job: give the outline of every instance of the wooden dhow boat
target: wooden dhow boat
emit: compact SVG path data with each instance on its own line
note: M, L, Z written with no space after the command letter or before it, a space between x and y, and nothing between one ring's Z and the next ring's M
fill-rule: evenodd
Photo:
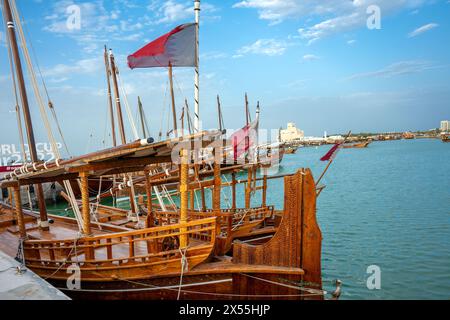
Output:
M189 208L189 199L198 182L190 170L191 161L217 140L222 132L200 132L189 136L156 143L151 139L140 140L119 146L66 160L58 156L56 161L43 163L35 157L34 136L10 4L19 28L25 56L29 58L14 0L3 0L5 17L8 27L8 42L13 58L27 126L27 136L31 151L31 161L0 181L0 188L7 188L14 199L13 204L0 204L0 247L12 256L16 255L23 264L74 298L111 299L162 299L167 298L190 299L249 299L256 298L279 299L323 299L320 266L321 236L315 215L316 189L310 170L301 170L294 175L285 176L285 206L280 219L274 219L273 235L255 239L253 232L266 220L265 211L250 208L246 201L246 211L223 217L220 205L221 167L219 160L213 164L214 175L213 184L213 207L211 212ZM141 229L115 225L109 220L103 222L92 219L92 207L89 196L89 181L120 175L127 175L135 172L144 172L147 197L147 214ZM176 218L158 217L151 204L152 186L148 166L174 162L174 155L181 155L178 186L180 203ZM65 218L46 214L45 201L39 201L39 214L22 209L21 188L31 185L40 186L44 183L62 181L69 193L69 198L76 218ZM79 180L81 195L81 211L70 183ZM32 67L28 65L39 106L43 106ZM226 256L230 241L250 236L241 243L234 243L232 256ZM55 144L52 133L48 132L51 143ZM141 217L133 211L138 225ZM246 230L241 234L232 234L236 231ZM233 219L240 214L240 220Z
M345 149L357 148L361 149L366 148L371 144L371 141L365 141L367 142L363 142L354 144L344 144L343 147Z
M214 253L220 246L217 235L223 228L219 217L189 211L190 178L188 153L183 151L179 189L181 201L178 223L152 227L152 213L146 221L144 229L134 230L91 221L87 179L100 177L111 172L129 172L145 170L145 165L166 161L166 156L172 152L169 142L145 145L142 141L81 157L77 160L59 164L49 164L50 168L16 176L2 182L0 187L14 189L15 208L2 205L0 236L1 243L10 254L15 255L14 249L19 244L19 256L23 256L26 266L74 298L103 299L238 299L264 298L271 299L322 299L320 266L321 234L315 216L316 188L310 170L302 170L285 178L285 207L274 237L252 243L234 243L233 257L219 256ZM83 221L80 234L76 219L53 217L49 231L41 230L34 225L37 216L21 209L20 188L29 184L60 179L72 179L79 176L82 185ZM216 175L214 192L217 198L221 184ZM203 133L200 138L204 141L215 134ZM147 181L149 194L152 181ZM74 277L79 274L79 287ZM213 210L221 210L217 205ZM150 204L147 210L153 211Z

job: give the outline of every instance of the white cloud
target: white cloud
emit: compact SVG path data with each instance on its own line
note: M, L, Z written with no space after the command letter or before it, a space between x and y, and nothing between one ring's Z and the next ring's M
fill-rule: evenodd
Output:
M214 51L212 52L208 52L200 54L200 60L212 60L223 59L228 57L228 54L221 52Z
M259 39L254 43L250 45L243 47L237 51L237 54L233 57L241 57L247 54L256 54L270 56L276 56L283 55L287 49L287 45L285 42L273 39Z
M152 0L150 4L147 7L148 11L152 12L156 12L156 21L152 21L151 24L173 23L178 22L186 22L192 20L194 16L194 12L193 1L183 1L169 0L165 1L157 0ZM211 14L218 11L217 7L209 3L202 2L201 7L202 17L202 21L209 20L217 20L221 17Z
M259 18L263 20L267 20L272 24L276 24L282 22L287 19L294 18L300 18L308 16L333 14L334 13L341 13L350 10L355 4L361 1L347 1L325 0L312 0L308 1L300 0L248 0L246 1L241 1L233 5L233 8L252 8L258 10Z
M120 19L126 14L117 8L110 10L106 8L103 1L99 0L88 2L75 2L71 0L62 0L55 2L52 6L52 11L49 15L45 17L46 22L45 31L74 39L79 46L82 47L85 53L89 54L100 51L104 43L108 43L112 40L121 41L136 41L141 39L142 34L136 32L144 29L148 22L145 15L134 19ZM67 12L67 8L74 4L80 7L80 20L81 24L80 29L74 29L68 28L67 23L70 14ZM120 4L121 8L130 8L134 7L125 0L115 0L113 4Z
M55 77L54 81L55 80L67 79L66 77L77 74L93 74L98 72L105 67L103 67L103 57L98 57L100 58L83 59L76 62L72 64L58 64L51 68L45 69L43 71L43 75L47 77Z
M408 61L403 61L391 64L379 70L370 72L355 74L347 78L347 80L351 80L365 78L391 78L397 76L409 74L418 73L428 70L437 68L437 66L432 63L428 61L414 60Z
M432 3L433 0L339 0L312 0L308 1L300 0L248 0L238 2L233 5L234 8L251 8L257 10L260 19L269 21L270 25L280 23L287 19L299 19L306 21L305 25L298 30L300 36L311 44L318 40L331 35L362 27L365 27L368 16L366 11L369 5L376 5L380 7L383 17L397 11L404 9L414 9L426 3ZM308 21L316 21L320 21L308 26Z
M311 61L317 60L321 59L317 56L312 54L307 54L303 56L303 60L306 61Z
M160 9L162 13L162 18L159 19L157 23L169 23L178 21L183 20L189 18L193 14L192 5L185 3L184 4L178 3L172 0L169 0L164 3Z
M434 23L431 23L424 25L416 29L408 34L409 39L410 38L415 37L419 35L435 28L438 27L438 24Z
M357 41L353 39L352 40L348 40L347 43L348 45L352 45L356 43Z

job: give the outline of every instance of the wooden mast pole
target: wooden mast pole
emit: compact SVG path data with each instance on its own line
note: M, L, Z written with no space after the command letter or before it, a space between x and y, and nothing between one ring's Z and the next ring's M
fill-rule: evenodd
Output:
M110 115L111 124L112 136L113 146L116 147L117 145L116 135L115 122L114 111L112 99L112 93L110 77L111 77L111 71L110 66L107 49L106 45L105 44L104 51L104 56L106 72L107 82L108 95L108 99Z
M251 194L252 190L253 172L253 168L252 166L247 169L247 174L248 176L246 185L245 196L245 208L248 209L250 208L251 204Z
M122 112L121 105L117 75L118 70L115 63L115 59L111 49L110 50L110 58L111 72L113 80L115 97L116 97L116 106L118 118L119 128L121 139L122 144L126 144L126 138L124 125Z
M248 96L246 92L245 94L245 104L246 120L246 125L248 126L250 122L249 111L249 107Z
M216 158L214 164L214 180L213 201L213 211L216 215L220 214L221 204L221 189L222 183L221 176L220 159Z
M142 130L143 136L142 138L147 138L147 134L145 124L145 120L143 107L142 102L140 96L138 96L138 106L140 118Z
M189 180L188 182L189 176L189 163L188 152L185 148L181 152L180 178L180 224L182 225L187 223L188 217L188 190ZM180 249L185 249L188 245L188 236L184 233L187 231L186 227L180 229L181 236L180 234Z
M219 129L222 132L224 128L223 127L222 115L221 106L220 97L221 96L217 95L217 101L218 113Z
M34 164L40 161L37 155L36 145L27 94L23 72L15 30L15 25L12 16L11 8L8 0L3 0L3 7L4 9L8 32L8 38L10 42L19 88L23 111L31 160ZM42 185L36 183L35 187L38 203L40 215L40 228L43 230L48 230L49 228L47 212L43 190Z
M214 166L214 178L213 201L213 212L216 217L218 217L217 222L217 226L216 234L220 235L221 233L221 222L222 218L220 217L221 209L221 186L222 188L221 170L220 157L216 157L216 148L214 151L214 159L215 157ZM230 220L228 218L227 225L229 225Z
M25 225L24 221L24 217L22 207L22 203L20 191L20 185L19 187L18 185L14 187L14 194L15 210L17 218L17 222L19 227L19 232L21 239L25 239L27 237Z
M91 234L90 213L90 204L89 193L88 178L88 174L85 172L81 172L80 175L81 185L82 207L82 213L83 221L82 230L84 235L86 236L90 236Z
M169 62L168 70L170 87L171 99L172 104L173 124L173 128L175 137L178 137L177 118L176 108L175 103L175 99L173 81L173 70L171 62Z
M154 227L154 217L152 201L152 187L150 177L150 172L147 168L144 172L145 176L145 183L147 199L147 211L148 211L146 223L146 228Z
M237 180L236 179L236 173L234 170L232 173L232 209L235 210L236 210L237 206L236 191Z
M116 107L118 115L119 129L120 131L121 141L124 146L126 143L126 136L125 131L122 111L121 107L121 103L119 91L118 81L117 77L118 69L116 65L114 56L111 49L110 52L110 61L113 81L115 94L116 98ZM130 182L130 189L131 187L129 198L130 196L130 201L131 211L134 213L138 212L136 210L134 190L133 182L131 176L129 176Z
M185 120L184 122L185 114L185 107L183 107L182 112L181 119L180 117L181 123L181 136L184 136L185 128Z

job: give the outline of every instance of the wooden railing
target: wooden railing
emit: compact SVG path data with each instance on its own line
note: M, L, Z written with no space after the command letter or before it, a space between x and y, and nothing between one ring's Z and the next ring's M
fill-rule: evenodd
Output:
M127 265L143 265L156 262L162 262L166 259L175 257L179 255L180 236L204 241L189 245L187 255L192 257L197 249L213 248L216 235L216 217L210 217L205 219L192 221L185 224L170 225L135 231L109 234L77 239L48 241L38 240L30 240L25 242L24 249L27 264L30 268L61 269L75 263L86 269L98 270L104 268L114 268Z
M241 225L259 220L262 220L273 217L274 210L274 206L263 207L246 209L241 208L237 209L221 209L221 213L216 213L211 209L204 211L197 211L190 210L188 215L191 220L203 219L210 217L217 217L217 225L220 230L218 233L229 235ZM155 214L155 218L163 225L168 225L178 223L179 219L179 212L173 211L157 211Z

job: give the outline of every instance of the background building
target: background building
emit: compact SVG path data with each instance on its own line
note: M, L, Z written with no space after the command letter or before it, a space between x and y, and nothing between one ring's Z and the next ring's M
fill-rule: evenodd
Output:
M441 121L441 123L440 130L444 132L450 131L450 121L446 120L445 121Z
M280 138L281 142L290 142L298 140L302 140L304 137L304 131L298 129L294 123L288 123L287 125L287 129L283 130L280 131Z

